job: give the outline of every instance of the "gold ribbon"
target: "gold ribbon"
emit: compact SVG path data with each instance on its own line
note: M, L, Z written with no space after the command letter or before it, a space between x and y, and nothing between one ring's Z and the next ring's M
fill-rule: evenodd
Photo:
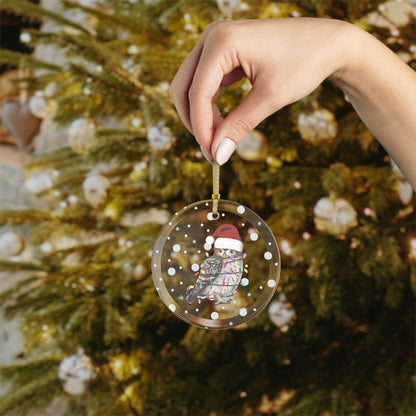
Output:
M212 198L213 202L212 211L213 216L217 217L218 218L219 217L218 210L218 202L220 198L219 188L220 184L220 165L214 161L213 166L213 189Z

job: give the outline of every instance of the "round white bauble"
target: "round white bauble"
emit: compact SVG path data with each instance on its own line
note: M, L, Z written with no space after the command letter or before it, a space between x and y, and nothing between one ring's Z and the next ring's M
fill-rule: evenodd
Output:
M136 265L133 271L133 275L135 279L140 280L144 278L147 274L148 273L148 269L141 263L140 263Z
M94 377L94 372L91 359L80 350L77 354L67 357L60 363L58 373L59 378L64 381L63 387L66 392L73 395L79 395L85 393L86 383Z
M240 0L217 0L217 5L220 10L224 15L229 16L233 14L237 9L240 3Z
M166 150L170 147L173 142L174 138L169 128L165 126L152 126L147 133L147 139L150 145L153 149L160 150Z
M47 99L42 91L37 91L34 96L31 97L28 103L29 108L32 114L40 118L53 117L57 109L57 102L51 99Z
M36 194L37 194L50 188L53 186L53 183L49 173L40 173L33 176L25 180L24 185L26 190L31 193Z
M96 125L94 119L84 118L73 120L73 122L70 125L68 131L68 141L71 148L74 152L81 155L84 154L88 154L93 147L95 142L96 129Z
M9 257L20 254L24 247L24 240L22 236L13 231L8 231L0 235L0 257Z
M316 145L318 145L331 142L337 135L337 122L333 114L328 110L323 108L319 108L310 113L302 113L298 116L297 123L298 130L302 138L309 143Z
M110 183L108 179L102 175L95 173L87 176L83 183L83 189L85 198L92 207L97 208L106 201L107 197L107 191L110 186Z
M287 302L284 296L281 296L279 300L274 301L269 304L268 311L269 317L273 324L280 328L282 328L292 323L295 318L296 320L296 313L291 304Z
M357 213L353 206L346 200L342 198L328 197L323 197L317 201L313 211L314 213L314 220L316 228L320 231L325 232L338 237L345 235L349 230L351 228L357 225Z
M255 161L257 162L266 160L268 153L268 144L267 139L264 134L257 130L252 130L249 134L245 136L239 144L236 149L237 154L243 159L247 161Z
M63 386L64 391L72 395L80 395L84 394L86 390L86 386L84 381L80 379L76 378L71 378L69 379L64 381Z

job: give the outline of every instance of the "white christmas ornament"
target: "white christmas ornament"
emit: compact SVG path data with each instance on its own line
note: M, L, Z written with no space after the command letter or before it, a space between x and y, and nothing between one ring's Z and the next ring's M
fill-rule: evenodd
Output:
M93 119L85 118L81 118L73 121L69 127L68 132L68 141L71 148L74 152L81 155L84 154L88 154L94 145L96 132L96 125Z
M197 202L183 208L171 217L162 229L154 245L151 266L156 290L168 308L187 323L201 327L215 329L236 327L245 323L260 313L272 297L277 287L280 273L280 254L275 238L265 222L253 211L235 202L219 199L217 216L212 212L213 204L211 200ZM259 253L250 258L246 252Z
M72 395L82 395L85 391L87 382L93 378L95 374L94 373L93 366L90 358L80 349L77 354L67 357L60 363L58 377L65 382L64 383L63 387L66 392Z
M240 0L217 0L217 3L218 7L223 14L227 16L227 17L232 15L237 9L240 3Z
M298 130L302 138L303 139L311 144L318 145L330 142L337 136L337 122L333 114L325 108L319 108L310 113L302 113L298 116L297 123Z
M328 197L323 197L317 201L313 211L315 216L314 220L316 227L319 231L325 232L338 237L346 234L349 230L351 228L357 225L357 213L353 206L346 200L342 198Z
M55 114L57 107L56 101L51 99L47 99L43 91L37 91L33 97L31 97L28 103L29 108L32 114L40 118L52 117Z
M135 279L140 280L144 278L147 275L148 271L146 267L141 263L140 263L136 265L133 271L133 275Z
M87 176L83 183L83 189L85 198L92 207L97 208L106 201L107 197L107 191L110 186L109 180L104 176L97 173L94 173Z
M8 231L0 235L0 257L9 257L20 254L24 247L24 240L20 235L13 231Z
M243 139L237 147L236 151L239 156L243 159L247 161L262 161L266 160L268 153L268 145L267 140L263 133L257 130L253 130L247 135Z
M171 145L174 139L170 130L167 126L159 125L157 126L153 126L148 130L147 135L147 139L150 145L153 149L160 150L168 150Z
M273 324L282 329L286 326L292 323L296 318L296 313L291 304L291 303L287 302L285 295L281 294L279 300L271 302L268 308L269 317Z
M24 185L27 191L34 194L37 194L50 188L53 186L53 183L49 173L39 173L27 179L24 183Z

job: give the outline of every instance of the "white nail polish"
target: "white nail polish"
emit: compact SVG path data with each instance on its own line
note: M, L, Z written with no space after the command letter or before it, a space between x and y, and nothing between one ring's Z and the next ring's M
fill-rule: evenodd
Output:
M236 145L234 141L228 138L224 138L220 143L217 150L216 155L216 160L219 165L222 165L226 163L229 159L234 151L236 147Z

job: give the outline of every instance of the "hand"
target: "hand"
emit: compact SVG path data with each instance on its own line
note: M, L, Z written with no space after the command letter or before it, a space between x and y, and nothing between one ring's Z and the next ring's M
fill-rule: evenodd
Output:
M224 22L217 22L209 25L194 48L183 63L170 86L171 97L183 122L194 136L207 156L215 160L221 165L227 161L238 144L253 128L265 118L281 108L302 98L314 90L322 81L342 66L342 52L336 39L347 25L341 21L333 20L300 18L293 19L259 20ZM241 79L246 76L252 84L252 89L245 99L224 120L215 102L223 88Z
M221 165L227 161L241 140L261 121L281 108L298 100L312 92L325 78L330 78L342 88L360 117L393 158L415 190L416 188L416 73L385 46L368 33L351 24L337 20L310 18L281 19L217 22L209 25L178 71L169 88L172 99L183 122L199 143L205 155L211 162L215 160ZM224 120L215 102L224 87L232 84L246 76L252 84L251 92Z

